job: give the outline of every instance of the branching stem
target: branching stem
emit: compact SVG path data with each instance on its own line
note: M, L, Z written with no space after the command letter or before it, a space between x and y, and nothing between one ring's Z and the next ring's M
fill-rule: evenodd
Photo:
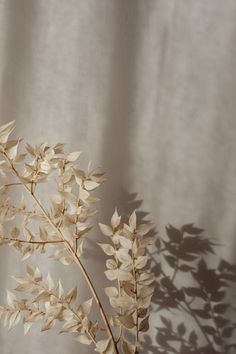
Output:
M43 214L46 220L57 233L64 242L66 248L73 258L75 262L79 267L86 281L95 300L97 304L102 318L106 327L108 335L111 339L113 343L115 354L119 354L118 348L110 326L109 322L102 304L93 284L84 266L75 252L73 248L69 242L65 239L63 234L61 230L55 224L43 206L35 195L27 185L27 184L23 183L24 187L31 196ZM18 172L15 168L13 164L5 152L3 154L10 165L13 172L17 178L21 180L21 178Z

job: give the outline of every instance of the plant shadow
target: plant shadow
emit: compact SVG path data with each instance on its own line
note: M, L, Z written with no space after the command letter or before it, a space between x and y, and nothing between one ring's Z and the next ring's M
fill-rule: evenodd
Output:
M151 230L148 236L155 236L155 244L149 252L151 260L151 270L155 275L157 283L156 289L152 299L151 316L155 331L151 336L146 333L143 337L143 353L164 354L232 354L236 352L236 341L235 334L236 324L234 319L236 306L236 265L220 258L216 252L218 244L205 236L204 230L191 223L178 228L171 225L166 226L165 235L158 235L155 229ZM137 200L137 193L132 193L122 190L118 202L120 212L127 217L137 208L137 217L139 223L147 222L149 213L141 210L142 200Z

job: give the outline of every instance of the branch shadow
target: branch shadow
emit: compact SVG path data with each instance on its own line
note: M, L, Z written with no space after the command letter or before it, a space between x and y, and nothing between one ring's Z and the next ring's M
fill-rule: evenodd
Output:
M155 243L156 250L150 254L152 261L152 270L155 274L158 285L152 299L152 316L155 320L155 328L156 332L154 341L148 334L144 336L143 348L145 353L182 354L235 354L236 346L235 330L236 326L234 319L235 314L236 274L236 265L220 258L215 252L218 245L204 236L203 230L192 224L187 224L178 229L170 224L166 228L166 235L157 239Z
M236 265L220 258L216 251L219 245L213 240L206 237L203 230L192 223L178 228L171 225L166 226L166 234L160 236L154 227L147 236L154 236L155 241L153 247L149 251L151 266L151 270L155 275L157 285L152 300L150 315L152 320L152 327L154 331L150 334L143 334L142 339L142 353L157 354L233 354L236 350L236 341L235 334L236 324L234 319L236 306ZM134 209L136 211L138 223L144 223L149 222L149 213L142 210L142 202L137 193L130 193L122 188L119 193L117 204L120 214L127 219ZM92 257L96 257L96 251L92 249Z

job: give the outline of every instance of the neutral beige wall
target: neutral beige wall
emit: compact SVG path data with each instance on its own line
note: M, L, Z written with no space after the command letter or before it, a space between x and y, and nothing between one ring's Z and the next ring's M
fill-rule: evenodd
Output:
M15 119L17 123L17 134L32 142L46 141L51 142L64 141L69 143L70 149L84 149L83 164L91 160L106 171L108 180L101 190L100 220L106 221L117 204L123 211L130 208L131 193L137 193L137 200L142 200L141 210L151 213L150 217L157 223L160 231L167 222L178 225L193 221L207 229L207 235L217 237L225 246L219 253L232 261L235 255L236 199L236 53L236 2L232 0L65 0L0 0L0 123ZM22 329L18 328L9 333L1 326L0 333L0 354L91 353L90 349L81 349L66 336L58 337L53 332L40 335L34 330L25 338L21 337ZM11 284L7 274L17 272L19 260L14 252L0 250L1 300L5 295L5 288ZM103 278L98 262L92 257L90 271L99 284ZM55 274L59 274L55 264L40 262L44 268L50 267ZM74 271L71 281L79 278ZM93 242L89 254L94 256Z

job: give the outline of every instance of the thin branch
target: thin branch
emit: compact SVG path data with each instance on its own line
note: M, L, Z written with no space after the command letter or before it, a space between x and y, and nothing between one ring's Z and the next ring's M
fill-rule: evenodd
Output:
M18 186L22 185L24 184L20 182L16 182L14 183L9 183L2 186L5 187Z
M119 328L119 332L118 336L116 340L117 345L118 344L122 336L123 328L122 324L120 324ZM121 294L121 283L120 285L119 277L117 278L118 290L118 295L120 298ZM115 253L115 259L117 266L118 269L118 259ZM120 315L122 315L122 308L119 308ZM117 251L117 246L115 248Z
M133 268L134 286L134 291L135 303L137 303L137 290L138 292L137 283L136 275L135 262L135 257L132 249L132 264ZM135 333L136 341L135 350L135 354L138 353L138 349L139 335L139 318L137 308L136 310L136 324L135 322L136 328L136 335Z
M64 243L64 240L58 239L60 240L55 240L39 241L31 241L20 239L15 238L1 237L0 235L0 241L3 240L7 242L16 242L30 244L43 245L47 244L51 244Z

